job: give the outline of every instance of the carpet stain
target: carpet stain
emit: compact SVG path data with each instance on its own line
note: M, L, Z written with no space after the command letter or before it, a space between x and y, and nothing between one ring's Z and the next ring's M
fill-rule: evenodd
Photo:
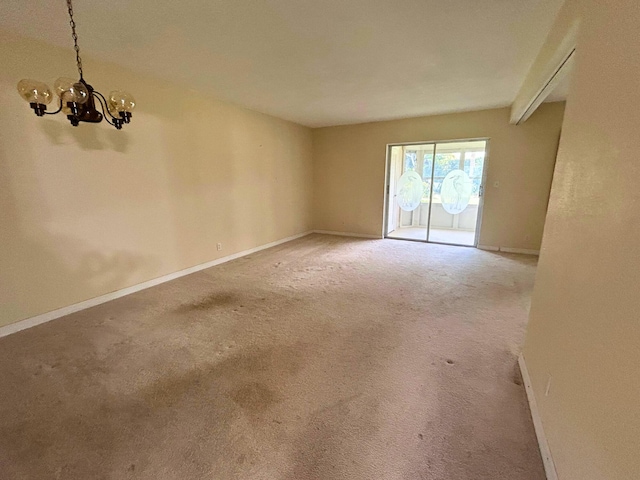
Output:
M522 386L523 384L523 380L521 372L518 364L516 362L513 373L513 383L518 386Z
M239 297L237 294L226 292L215 292L191 302L182 304L176 309L176 313L187 313L197 311L209 310L214 308L225 307L238 301Z
M234 402L242 408L250 413L259 413L263 412L279 401L278 397L275 392L263 384L257 382L254 382L244 385L233 391L230 395Z
M204 400L224 393L243 409L253 412L261 412L281 400L275 391L288 376L296 373L300 365L302 356L306 350L301 344L299 347L286 345L269 348L235 352L215 363L199 365L191 370L179 372L166 372L156 381L141 390L140 395L146 404L155 409L173 407L183 399L199 398ZM262 379L269 380L271 384L268 388Z

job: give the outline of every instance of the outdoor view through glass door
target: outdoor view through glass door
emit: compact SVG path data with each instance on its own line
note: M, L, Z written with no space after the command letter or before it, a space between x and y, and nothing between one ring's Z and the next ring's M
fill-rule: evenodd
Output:
M482 187L487 141L483 140L445 142L391 146L389 154L386 237L393 238L459 245L476 246L478 222L482 206Z

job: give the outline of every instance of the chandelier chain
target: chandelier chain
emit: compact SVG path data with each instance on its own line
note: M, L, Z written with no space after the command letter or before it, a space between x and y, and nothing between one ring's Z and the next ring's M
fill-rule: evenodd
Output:
M70 19L70 24L72 32L72 36L74 43L74 49L76 53L76 59L78 71L81 79L83 79L82 61L80 55L80 51L78 43L78 37L76 31L76 24L73 17L73 11L72 0L66 0L69 15Z

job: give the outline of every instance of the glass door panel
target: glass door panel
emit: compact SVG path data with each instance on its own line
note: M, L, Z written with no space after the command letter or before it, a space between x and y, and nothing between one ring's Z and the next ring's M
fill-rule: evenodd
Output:
M429 228L428 241L432 242L472 246L476 245L476 231L486 144L486 141L456 142L437 144L434 165L434 190L431 209L431 221Z
M389 184L387 220L387 236L393 238L426 241L430 213L431 177L434 150L435 144L426 144L424 145L412 145L391 147L391 156Z

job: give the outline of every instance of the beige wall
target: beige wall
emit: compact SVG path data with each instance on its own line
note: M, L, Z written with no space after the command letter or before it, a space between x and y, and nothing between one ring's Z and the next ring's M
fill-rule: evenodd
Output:
M119 132L105 123L72 128L62 115L37 118L15 90L19 78L37 78L51 85L58 76L76 76L72 50L63 50L0 33L0 325L59 308L214 259L306 231L311 229L312 142L310 129L233 106L196 93L84 58L86 77L103 94L117 88L129 90L140 103L131 124ZM217 241L223 244L222 252L215 249Z
M568 101L531 311L531 318L524 351L545 430L560 480L634 480L640 478L640 259L640 92L639 86L640 70L640 6L637 0L617 0L615 4L598 0L580 0L581 30L578 40L578 57ZM549 391L545 394L549 377L551 381Z
M564 108L564 103L544 104L524 126L509 126L510 108L353 125L313 129L314 155L314 224L315 229L381 236L383 223L386 144L393 143L490 137L490 148L480 244L485 245L537 250L540 246Z

